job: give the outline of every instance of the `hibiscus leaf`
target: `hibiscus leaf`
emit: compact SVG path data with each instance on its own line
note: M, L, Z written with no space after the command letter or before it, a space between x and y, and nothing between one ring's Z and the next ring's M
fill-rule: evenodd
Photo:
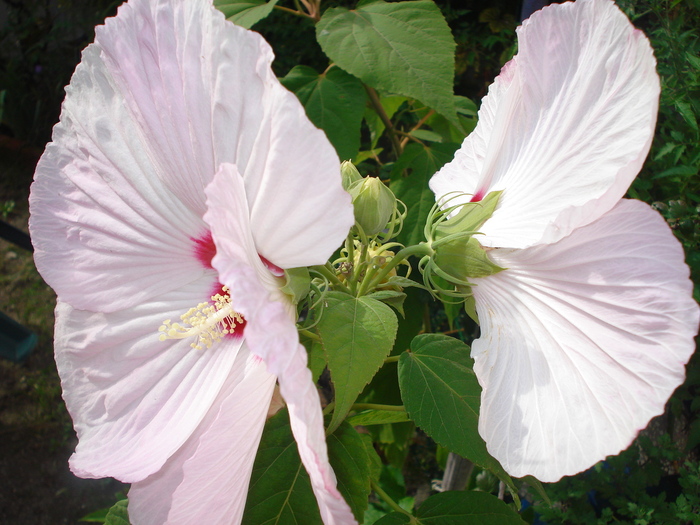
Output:
M417 510L417 517L420 524L427 525L523 525L524 521L508 505L491 494L474 491L451 491L434 495L427 499Z
M323 50L336 64L369 85L383 91L415 98L433 108L458 125L453 96L453 79L455 43L448 26L438 7L431 1L413 1L388 3L380 0L364 4L354 10L339 7L326 10L316 27L317 39Z
M299 65L293 68L285 77L280 80L285 87L294 92L304 106L308 117L316 126L324 130L329 140L335 148L341 160L350 160L357 155L360 145L360 128L365 106L366 93L362 84L357 78L334 66L320 75L311 67Z
M244 525L291 524L302 523L312 525L322 525L317 502L312 490L309 477L301 462L296 443L292 434L287 409L280 411L266 422L254 464L242 524Z
M287 410L283 409L266 422L254 465L242 525L294 524L323 525L308 475L301 462L296 442L292 433ZM366 446L362 438L351 425L344 423L327 439L329 460L337 478L338 489L350 506L355 516L362 516L366 507L370 490L371 465Z
M401 233L397 236L398 241L407 246L417 244L425 239L423 229L429 212L435 202L435 196L428 186L428 181L443 165L452 159L459 145L452 143L434 143L429 147L414 143L408 145L392 168L390 187L397 197L407 206L408 212Z
M124 499L119 501L109 509L104 521L105 525L130 525L127 508L128 500Z
M249 29L256 23L269 15L273 9L278 0L269 0L269 3L262 0L214 0L215 7L224 14L227 19L238 25Z
M398 368L399 382L402 398L407 411L416 424L441 445L482 467L490 470L507 484L513 492L518 493L512 480L499 463L487 452L486 445L477 430L478 424L481 388L473 371L473 361L469 356L470 348L459 340L440 334L420 334L413 339L410 350L401 355Z
M374 525L408 525L410 522L410 518L408 515L396 512L391 513L386 515L377 521L376 521ZM416 523L421 524L418 520Z
M329 292L324 298L325 307L317 328L327 357L335 392L335 407L329 429L332 432L346 416L355 400L364 387L373 377L391 351L397 333L398 323L396 315L389 306L367 296L357 298L338 292Z
M338 489L352 509L354 516L361 522L368 504L368 497L371 489L370 482L371 471L370 466L370 459L364 441L358 432L347 422L343 422L327 439L329 460L334 470L338 483Z

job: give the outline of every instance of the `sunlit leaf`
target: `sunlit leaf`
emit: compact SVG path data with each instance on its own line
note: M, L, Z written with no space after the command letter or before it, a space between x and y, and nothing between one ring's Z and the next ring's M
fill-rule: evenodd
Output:
M422 334L413 339L410 350L400 356L398 372L402 398L407 411L416 424L441 445L482 467L491 471L507 483L515 493L516 489L511 479L498 462L487 451L485 443L478 432L478 424L481 389L472 368L473 362L469 355L470 348L459 340L440 334Z
M317 38L323 50L335 63L367 84L382 91L415 98L456 122L456 116L452 91L455 43L448 26L438 7L432 1L386 2L380 1L362 4L354 11L342 7L327 9L316 27Z
M329 140L335 148L341 160L350 160L358 154L360 143L360 127L365 106L366 92L360 80L337 67L332 67L321 75L308 66L295 66L281 81L284 86L295 93L305 108L308 117L316 126L324 130Z
M214 0L215 7L221 11L228 20L238 25L249 29L256 23L269 15L273 9L278 0L270 0L266 3L265 0Z
M324 298L325 307L321 319L316 328L321 338L326 354L335 392L335 406L330 427L330 432L344 419L358 395L375 374L392 349L398 326L396 315L389 306L367 296L357 298L338 292L330 292Z

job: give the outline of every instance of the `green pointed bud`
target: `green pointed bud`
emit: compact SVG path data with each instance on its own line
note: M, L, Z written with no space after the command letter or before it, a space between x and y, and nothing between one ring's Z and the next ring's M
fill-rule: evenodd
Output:
M394 214L396 207L396 198L392 191L380 180L374 177L367 177L353 183L347 190L351 195L353 199L354 213L356 222L361 226L367 236L375 235L385 229L387 224Z
M362 176L354 165L349 161L344 161L341 165L341 170L342 184L343 188L347 191L352 184L358 181L362 180Z
M309 272L306 267L286 269L284 274L286 281L285 285L280 288L281 291L292 298L294 304L298 304L309 293L311 280Z
M495 191L487 194L481 201L475 202L470 202L462 205L458 213L452 217L435 225L433 229L432 240L437 241L453 234L458 234L468 232L476 232L492 215L498 203L502 191Z

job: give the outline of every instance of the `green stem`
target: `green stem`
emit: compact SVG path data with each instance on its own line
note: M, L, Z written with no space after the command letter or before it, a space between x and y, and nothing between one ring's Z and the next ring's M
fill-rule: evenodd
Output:
M384 360L384 364L398 362L400 358L400 355L395 355L397 356L391 356L387 358Z
M320 342L321 338L316 334L308 330L300 328L301 329L298 329L299 334L304 336L312 340Z
M335 405L335 401L332 401L324 408L322 414L325 416L329 414L333 411Z
M401 412L405 412L405 406L387 405L368 403L357 403L352 405L351 410L380 410Z
M331 282L334 288L349 293L349 289L340 281L335 273L334 269L330 266L330 262L325 265L317 265L310 268L327 278L329 282Z
M357 292L357 297L361 297L365 294L369 287L369 286L378 270L378 266L370 261L364 277Z
M416 245L407 247L399 251L373 279L371 283L366 287L369 289L374 289L397 265L410 256L414 255L429 256L433 254L433 251L427 243L423 242Z
M389 134L389 136L397 159L403 151L401 144L396 135L396 130L393 124L384 109L377 93L374 89L366 85L364 86L368 94L371 104L384 124Z
M277 5L275 5L274 8L275 9L281 10L294 15L302 17L309 18L313 20L313 17L306 13L302 11L296 11L292 9L285 7Z
M411 521L409 522L412 524L417 524L416 518L408 512L397 504L374 480L370 480L372 490L383 500L387 503L389 507L395 511L405 515L409 517Z

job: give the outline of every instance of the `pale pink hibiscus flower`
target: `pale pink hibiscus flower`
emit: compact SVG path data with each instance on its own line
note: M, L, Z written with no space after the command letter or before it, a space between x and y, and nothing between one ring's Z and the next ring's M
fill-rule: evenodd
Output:
M642 166L652 140L658 105L659 82L650 45L610 0L580 0L545 8L526 21L518 31L519 52L493 83L479 113L479 124L450 162L430 182L438 199L463 191L465 200L478 200L491 191L503 190L498 206L477 237L495 263L507 270L485 278L473 279L473 290L482 333L472 346L476 374L483 389L479 429L491 454L514 476L533 475L545 482L583 470L627 446L652 417L663 412L666 400L684 379L684 367L693 351L699 316L681 246L661 216L643 202L621 199Z
M324 135L309 122L297 98L281 86L270 67L274 55L260 36L231 24L206 0L132 0L96 31L96 41L86 49L68 88L59 123L37 169L31 195L31 230L39 271L58 294L55 351L65 399L80 441L69 465L79 477L111 476L131 484L129 510L132 524L225 524L241 522L252 465L277 379L287 404L301 459L308 470L325 524L356 523L338 490L327 456L320 403L295 326L295 307L281 291L283 269L324 263L354 224L350 198L342 189L338 157ZM191 327L187 337L160 340L159 326L220 294L219 324L210 312L198 330Z

